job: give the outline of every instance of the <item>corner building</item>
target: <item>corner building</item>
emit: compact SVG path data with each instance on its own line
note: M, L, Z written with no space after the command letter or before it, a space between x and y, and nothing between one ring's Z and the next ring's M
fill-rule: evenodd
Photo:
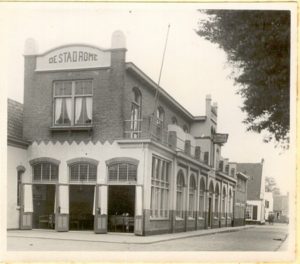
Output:
M194 116L170 96L167 92L160 88L157 108L155 101L155 94L158 88L156 83L134 64L125 60L126 50L124 33L117 31L112 34L112 44L110 49L103 49L88 45L76 44L57 47L42 54L37 54L34 41L27 41L25 47L25 73L23 125L23 138L29 145L26 150L26 161L15 165L22 165L20 195L20 229L51 228L57 231L80 230L92 230L96 233L119 232L133 232L137 235L147 235L232 226L234 217L233 212L237 177L236 165L221 157L221 146L226 143L228 135L217 132L217 104L212 104L210 96L206 97L206 116ZM10 213L9 218L19 217Z

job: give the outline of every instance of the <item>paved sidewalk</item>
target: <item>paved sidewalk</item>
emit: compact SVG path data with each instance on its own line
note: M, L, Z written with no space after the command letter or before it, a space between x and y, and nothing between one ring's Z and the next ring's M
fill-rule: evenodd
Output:
M79 241L100 242L110 243L133 244L150 244L158 242L174 240L192 237L204 236L219 233L233 232L246 229L252 228L255 226L241 226L239 227L226 227L222 228L201 230L178 233L167 234L148 236L136 236L131 233L116 233L100 234L96 234L91 231L77 231L61 232L57 232L53 230L43 230L39 229L31 230L9 230L6 235L9 237L37 238L42 239L65 240Z

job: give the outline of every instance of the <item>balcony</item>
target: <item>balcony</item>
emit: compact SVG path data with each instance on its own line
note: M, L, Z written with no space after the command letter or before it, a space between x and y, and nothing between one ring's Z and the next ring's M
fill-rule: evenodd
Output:
M164 126L161 121L156 118L152 116L147 116L142 119L134 120L124 120L124 139L151 139L178 152L181 152L190 157L196 160L208 165L209 161L209 153L207 152L201 151L201 147L196 145L194 137L188 133L185 133L179 126L175 125L168 125L168 127Z

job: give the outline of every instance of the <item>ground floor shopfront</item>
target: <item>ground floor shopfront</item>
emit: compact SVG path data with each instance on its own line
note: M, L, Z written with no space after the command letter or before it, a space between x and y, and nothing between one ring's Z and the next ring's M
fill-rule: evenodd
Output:
M23 166L22 180L19 187L20 191L20 206L16 215L8 215L8 222L10 217L19 217L19 229L44 228L53 229L57 231L80 230L92 230L96 233L119 232L133 232L137 235L146 235L188 231L202 229L232 226L234 217L233 203L236 180L232 177L219 175L209 167L181 153L176 152L152 141L122 140L111 143L79 143L32 143L27 150L28 161Z

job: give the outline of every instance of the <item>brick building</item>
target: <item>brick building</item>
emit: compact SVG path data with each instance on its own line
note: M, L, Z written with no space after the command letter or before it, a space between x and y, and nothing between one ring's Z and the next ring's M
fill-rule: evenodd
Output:
M16 208L12 198L9 205L8 222L15 221L10 227L23 229L40 228L53 228L57 231L80 230L92 230L96 233L119 231L133 232L137 235L146 235L231 226L233 222L234 195L236 190L237 176L237 165L221 157L221 146L226 143L228 135L217 132L217 104L212 104L210 96L206 97L206 116L194 116L176 101L163 89L159 87L159 101L155 103L155 96L158 86L134 64L126 61L125 37L122 32L115 32L112 37L112 45L110 49L102 49L88 45L76 44L57 47L42 54L37 54L33 40L27 41L25 47L25 73L22 141L26 142L25 147L25 158L21 161L16 159L15 169L22 164L18 177L20 181L20 207ZM14 195L16 183L12 183L9 187L8 195ZM9 171L9 178L14 178L14 171Z
M247 191L247 195L246 218L246 222L256 224L264 224L265 222L265 181L263 171L263 166L264 160L262 159L260 163L237 163L237 170L248 176Z

